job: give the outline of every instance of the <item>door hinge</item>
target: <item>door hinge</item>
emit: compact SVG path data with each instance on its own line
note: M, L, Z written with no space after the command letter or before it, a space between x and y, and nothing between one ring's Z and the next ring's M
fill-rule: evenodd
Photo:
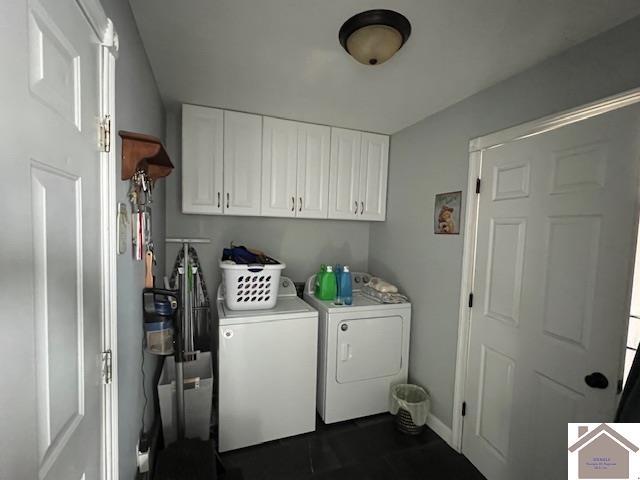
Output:
M473 293L470 293L469 296L468 303L468 307L471 308L473 307Z
M479 178L477 178L476 183L476 194L479 194L480 192L481 183L481 179Z
M621 394L623 390L623 379L618 379L617 386L617 394Z
M466 402L463 402L462 405L461 413L463 417L466 416Z
M102 352L102 374L103 384L107 385L112 382L112 353L111 349Z
M99 124L99 147L101 151L106 153L110 152L111 140L111 120L110 115L105 115L101 120Z

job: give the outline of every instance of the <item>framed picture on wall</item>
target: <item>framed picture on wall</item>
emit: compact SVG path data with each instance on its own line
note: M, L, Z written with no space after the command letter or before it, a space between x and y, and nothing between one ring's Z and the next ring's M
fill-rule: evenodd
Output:
M436 194L435 198L434 219L434 234L460 234L460 216L462 195L461 191Z

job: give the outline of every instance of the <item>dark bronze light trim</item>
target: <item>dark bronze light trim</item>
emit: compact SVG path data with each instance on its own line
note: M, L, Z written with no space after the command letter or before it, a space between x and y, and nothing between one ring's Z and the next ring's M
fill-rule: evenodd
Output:
M339 40L344 49L351 54L347 47L347 40L353 33L361 28L372 25L384 25L393 28L399 32L402 37L402 45L405 44L411 33L411 25L408 19L401 14L391 10L381 9L374 9L356 14L345 22L340 29L339 34Z

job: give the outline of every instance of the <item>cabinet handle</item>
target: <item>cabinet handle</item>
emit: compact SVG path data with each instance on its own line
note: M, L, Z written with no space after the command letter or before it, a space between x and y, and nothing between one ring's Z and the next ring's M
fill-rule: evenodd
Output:
M356 214L357 216L358 210L358 202L356 201L354 203L355 205L355 209L354 214Z
M361 209L360 213L362 216L364 209L364 203L363 201L359 202L361 203Z
M220 192L217 192L217 207L220 208L221 204L221 196Z
M301 212L302 211L303 201L302 197L299 197L299 210L297 211Z
M228 209L230 205L230 195L227 191L226 196L226 208Z
M291 211L294 212L295 210L295 197L293 196L291 197L292 201Z

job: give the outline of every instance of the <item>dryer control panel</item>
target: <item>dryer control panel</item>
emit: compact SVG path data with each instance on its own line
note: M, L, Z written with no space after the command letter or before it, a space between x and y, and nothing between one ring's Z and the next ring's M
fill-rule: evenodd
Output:
M352 289L354 292L358 291L365 285L369 282L373 275L365 272L351 272L352 280ZM315 282L316 276L314 273L307 281L305 287L305 293L313 296L315 289Z

